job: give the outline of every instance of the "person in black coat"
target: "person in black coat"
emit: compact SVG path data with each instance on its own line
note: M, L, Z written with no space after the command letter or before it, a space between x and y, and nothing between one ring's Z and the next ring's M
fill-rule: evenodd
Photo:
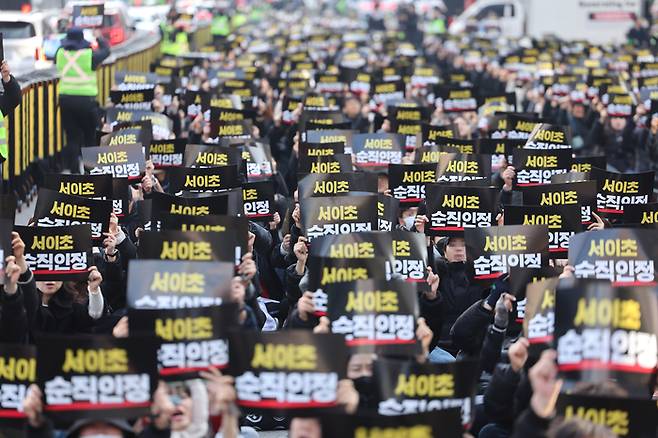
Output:
M3 91L0 94L0 111L2 114L2 118L6 119L20 103L21 99L21 89L19 83L11 74L9 66L5 59L1 61L0 68L0 76ZM8 142L7 120L4 121L5 130L7 137L3 141ZM1 150L0 152L0 162L7 158ZM2 166L0 166L0 181L2 178Z
M466 262L466 253L465 242L463 238L453 237L442 239L437 246L442 256L437 258L434 262L433 272L439 277L439 292L436 299L432 301L425 299L421 301L421 314L427 321L430 328L435 334L436 345L440 348L455 356L459 349L453 342L450 333L451 328L460 315L476 302L487 296L486 289L474 282L472 266Z
M0 74L4 91L0 95L0 110L6 118L20 103L21 99L21 89L19 83L11 73L10 68L6 60L3 60L0 66Z

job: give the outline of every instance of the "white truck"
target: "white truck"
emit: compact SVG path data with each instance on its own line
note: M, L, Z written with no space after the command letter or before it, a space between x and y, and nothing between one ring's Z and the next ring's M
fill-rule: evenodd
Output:
M626 42L626 33L633 26L635 18L641 17L644 0L476 0L450 24L449 32L456 35L472 31L495 31L506 37L516 38L524 36L540 38L552 35L564 40L586 40L594 44L621 43Z

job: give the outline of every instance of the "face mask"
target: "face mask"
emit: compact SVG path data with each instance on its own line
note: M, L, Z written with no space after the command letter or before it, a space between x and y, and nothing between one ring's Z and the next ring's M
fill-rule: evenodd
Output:
M377 401L377 397L376 390L374 386L374 381L372 376L363 376L353 380L354 386L359 394L359 407L366 408L372 408L376 407Z
M415 223L415 218L414 216L411 216L403 218L403 225L407 230L411 230Z

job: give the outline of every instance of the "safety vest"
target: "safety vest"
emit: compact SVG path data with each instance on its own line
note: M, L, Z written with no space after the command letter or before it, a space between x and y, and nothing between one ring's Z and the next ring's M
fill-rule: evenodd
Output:
M428 33L433 34L442 34L446 31L444 19L440 18L439 18L432 20L429 24L428 29Z
M230 25L228 17L224 15L219 15L214 17L211 26L211 34L218 36L225 36L229 35L230 31Z
M161 44L161 53L163 54L175 56L181 55L189 51L189 45L187 33L180 31L176 33L174 41L171 40L171 34L175 31L172 26L167 26L163 28L163 38Z
M247 16L244 14L240 13L236 13L232 18L231 24L233 29L236 29L240 27L245 24L248 20Z
M60 76L59 89L59 94L67 95L88 96L94 97L98 95L97 76L92 67L92 59L93 51L89 48L78 50L72 50L58 49L56 57L56 66Z
M5 119L1 110L0 113L0 161L7 159L8 155L8 138Z

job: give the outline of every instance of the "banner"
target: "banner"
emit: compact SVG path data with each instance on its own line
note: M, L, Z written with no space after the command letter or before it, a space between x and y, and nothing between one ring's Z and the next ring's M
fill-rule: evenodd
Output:
M284 332L267 332L243 331L229 335L230 373L235 376L235 384L238 405L249 409L283 411L298 410L316 412L318 409L336 407L336 394L339 380L345 378L348 356L343 337L337 334L316 334L306 330L288 330ZM278 382L274 387L271 382Z
M160 260L142 260L134 259L129 262L127 285L127 304L129 308L142 309L176 309L205 307L222 304L227 301L231 301L230 289L230 282L234 275L234 263L211 261L213 262Z
M615 287L606 282L590 280L575 280L559 284L556 292L555 311L555 334L558 368L565 381L565 390L569 390L579 382L592 382L613 381L629 392L629 396L638 398L647 397L653 384L653 375L658 362L658 297L653 288L631 287Z
M377 195L352 195L350 196L328 197L317 197L302 199L300 204L301 210L302 226L304 233L310 242L317 237L329 234L340 234L378 230L377 201Z
M549 184L551 180L551 176L555 174L566 173L571 169L572 153L570 149L556 149L548 150L526 149L517 148L513 150L513 159L512 163L516 172L516 185L521 187L534 185Z
M153 163L156 169L179 166L183 166L183 156L186 149L186 145L187 139L174 139L170 140L153 140L148 148L149 158Z
M582 182L561 183L559 184L555 183L537 186L527 186L522 189L523 205L553 206L568 205L581 205L581 220L584 226L593 222L592 212L596 209L596 181L580 181Z
M415 414L454 408L460 408L462 415L462 423L467 430L474 418L474 405L479 373L479 366L477 361L462 361L442 364L426 363L421 364L414 361L404 361L379 358L374 362L374 378L378 383L380 398L378 409L379 415L391 416Z
M558 397L556 407L557 415L567 420L576 418L605 427L619 438L654 438L658 433L657 429L656 400L642 400L598 395L594 396L561 393Z
M331 333L345 335L346 346L371 346L388 354L412 355L418 353L418 346L415 333L417 316L419 312L416 286L400 280L383 281L379 280L358 280L350 283L329 284L323 289L327 295L327 316L331 322Z
M112 133L105 135L100 138L100 146L114 146L122 144L141 144L146 146L150 145L153 139L152 132L152 124L150 120L143 120L145 121L128 122L124 122L114 125Z
M309 174L300 179L298 183L298 199L304 199L310 197L332 196L347 195L351 192L358 192L377 193L378 185L378 178L377 174L366 172L319 174Z
M398 224L398 215L400 210L399 201L391 196L388 196L382 193L377 193L377 208L378 230L383 231L391 231Z
M474 263L475 280L488 280L497 278L502 274L508 272L509 268L516 267L538 268L548 265L548 228L544 225L507 225L484 228L465 228L464 234L468 259Z
M272 183L267 181L255 182L246 183L242 185L244 213L250 220L267 221L271 221L275 212L274 199L274 187Z
M28 267L33 273L37 281L86 281L89 275L88 268L93 265L91 230L90 224L56 227L32 227L16 226L15 229L20 235L25 244L25 259Z
M228 338L228 331L239 327L238 318L238 304L226 304L219 306L164 310L140 310L130 309L128 315L130 326L130 335L148 335L158 338L161 342L157 355L159 375L166 380L185 380L199 378L199 372L207 370L211 367L222 369L227 368L229 363Z
M575 234L583 231L581 219L581 207L578 204L574 205L537 206L529 205L509 205L505 207L504 214L504 221L505 225L544 225L548 226L549 234L549 246L548 250L551 258L564 258L567 254L569 246L569 239Z
M606 169L607 163L607 159L605 155L601 156L578 156L573 158L571 169L572 172L591 172L593 168Z
M0 344L0 425L4 427L23 428L24 424L23 401L26 397L28 388L32 383L36 383L36 349L33 345L7 344Z
M431 164L389 164L388 169L389 188L392 192L394 198L400 200L400 203L409 206L414 206L421 202L426 196L426 184L435 183L437 180L437 164L429 163Z
M461 237L466 228L489 227L496 225L496 215L498 211L499 197L500 190L492 187L468 187L455 185L431 184L427 186L427 215L430 221L426 226L426 235L451 236Z
M44 414L57 425L85 419L103 420L109 418L136 418L148 414L152 394L157 386L157 341L151 338L116 338L109 336L79 337L63 336L42 336L37 341L37 373L39 385L44 395Z
M653 201L654 171L638 173L624 173L608 172L594 167L591 172L591 177L597 181L597 212L612 217L620 217L623 213L624 209L626 205L635 205L646 204Z
M359 168L369 168L386 167L390 164L400 164L404 153L404 137L400 135L387 133L377 134L367 133L369 134L355 134L352 138L352 153L355 158L355 165Z
M180 167L174 167L168 170L169 184L168 191L173 194L181 194L182 192L197 193L215 193L234 188L240 187L242 178L239 172L238 164L227 166L202 168Z
M576 278L585 278L607 280L618 286L652 286L656 284L655 273L655 264L658 259L658 249L653 243L658 236L658 232L651 230L624 228L614 228L582 233L573 236L570 241L568 256L569 264L574 266Z
M65 195L52 190L41 188L38 192L38 196L33 217L37 227L61 227L84 224L89 224L91 228L92 239L99 245L104 239L103 233L108 233L110 216L113 210L112 200L96 200L85 197L70 195Z
M139 179L145 168L145 157L143 147L139 144L131 145L120 145L108 147L86 147L82 148L82 157L86 173L91 175L110 174L115 178L120 178Z
M222 261L239 263L242 255L241 250L236 244L236 238L228 233L201 232L165 230L159 231L145 231L140 234L140 240L138 250L138 257L142 259L193 261Z

